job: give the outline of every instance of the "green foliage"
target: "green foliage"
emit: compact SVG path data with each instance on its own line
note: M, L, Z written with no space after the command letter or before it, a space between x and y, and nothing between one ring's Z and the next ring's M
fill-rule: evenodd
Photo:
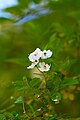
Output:
M18 5L11 7L5 9L4 11L9 13L14 16L11 18L0 17L0 120L31 120L29 119L36 120L79 120L80 114L79 106L80 102L79 103L80 96L79 98L80 86L80 14L80 0L49 0L47 3L46 0L18 0ZM31 71L27 70L27 66L29 66L28 58L28 54L38 47L44 50L45 49L49 49L53 51L53 55L51 59L46 62L51 64L51 69L48 74L43 74L45 75L40 74L38 78L32 78ZM32 18L28 22L28 15L33 15L39 16L33 20ZM50 10L49 13L42 15L39 13L43 10ZM32 1L35 5L34 9L30 8L29 7ZM22 24L20 26L15 24L21 20L22 20ZM40 1L44 1L44 5L40 6ZM63 97L62 91L69 91L64 95ZM67 100L69 102L69 106L65 105ZM39 78L43 76L44 80ZM57 102L53 101L56 99L59 101ZM72 85L72 89L68 88ZM25 23L23 21L25 17ZM71 117L65 117L69 115ZM68 112L72 111L72 113Z
M15 118L11 113L7 112L5 112L4 115L6 119L4 120L15 120Z
M64 85L74 85L79 84L79 81L76 79L71 79L73 80L69 79L67 80L65 80Z
M15 102L16 104L21 103L23 103L23 97L21 96L19 96Z
M2 114L0 114L0 120L6 120L5 116Z
M60 100L61 100L61 94L60 93L56 93L54 97L51 98L53 102L55 99Z
M33 88L37 87L38 89L39 85L40 87L41 81L39 78L35 78L30 81L30 86Z

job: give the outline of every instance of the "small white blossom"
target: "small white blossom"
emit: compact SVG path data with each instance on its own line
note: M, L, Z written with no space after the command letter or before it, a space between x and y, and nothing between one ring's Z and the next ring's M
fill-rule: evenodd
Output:
M29 57L28 57L31 62L34 62L35 60L39 60L42 55L42 51L38 48L36 50L29 55Z
M60 101L57 99L52 100L55 102Z
M26 68L28 69L32 69L36 66L37 67L39 71L44 72L45 71L46 72L50 70L51 65L45 64L45 62L38 62L42 59L46 59L51 57L52 55L52 51L48 50L41 51L39 48L36 48L36 50L30 54L28 58L29 58L29 60L33 63L28 67ZM35 65L39 64L38 65L38 66Z
M44 63L46 62L40 62L39 65L38 69L42 72L47 71L51 70L50 69L50 65L46 64Z
M28 69L32 69L37 65L39 61L37 60L34 61L36 62L32 62L32 64L28 67L26 68Z
M52 55L52 51L48 50L44 50L42 53L42 57L40 58L45 59L50 58Z

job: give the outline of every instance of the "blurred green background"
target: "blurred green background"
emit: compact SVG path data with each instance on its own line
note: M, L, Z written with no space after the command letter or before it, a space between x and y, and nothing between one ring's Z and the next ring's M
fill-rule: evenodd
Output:
M54 64L51 66L53 67L52 72L53 70L57 70L59 71L66 76L69 77L79 76L80 72L80 0L20 0L16 1L16 6L15 4L11 6L7 5L7 7L2 7L1 5L3 5L1 1L1 0L0 0L0 53L0 107L1 111L11 105L12 105L13 101L12 102L11 96L17 97L18 95L14 88L14 83L17 81L21 81L23 77L24 76L28 76L29 72L26 67L30 65L30 64L28 60L28 54L33 51L38 47L43 50L44 49L49 49L53 51L53 58ZM78 85L75 90L76 96L75 100L71 102L64 101L58 105L55 108L57 112L61 111L65 113L67 113L73 116L74 117L78 117L80 113L80 105L79 107L80 101L79 93L80 91L80 86ZM4 5L8 4L7 0L4 3ZM65 107L65 112L64 110Z

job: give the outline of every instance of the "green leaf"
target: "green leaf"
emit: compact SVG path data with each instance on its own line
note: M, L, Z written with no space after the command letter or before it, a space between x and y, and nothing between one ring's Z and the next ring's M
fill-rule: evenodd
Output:
M46 88L51 90L54 89L54 86L52 78L51 80L47 80L46 83Z
M41 80L39 78L35 78L31 80L30 85L32 87L39 87L41 83Z
M78 79L68 79L64 81L65 86L66 85L70 85L79 84L79 83Z
M18 117L18 113L16 111L12 111L12 115L16 117Z
M61 94L60 93L56 93L56 97L55 95L56 99L61 100Z
M70 66L76 62L76 60L72 59L74 60L69 60L68 58L68 60L61 64L60 67L66 70L70 68Z
M23 103L23 97L21 96L19 96L15 102L16 104L21 103Z
M6 120L5 116L2 114L0 114L0 120Z
M53 102L55 99L60 100L61 100L61 94L57 92L58 93L54 94L56 95L51 98Z
M53 117L49 117L48 120L58 120L52 116Z
M4 115L6 118L5 120L15 120L15 117L12 115L12 113L9 112L4 112ZM2 120L0 119L0 120ZM3 120L4 120L4 119Z

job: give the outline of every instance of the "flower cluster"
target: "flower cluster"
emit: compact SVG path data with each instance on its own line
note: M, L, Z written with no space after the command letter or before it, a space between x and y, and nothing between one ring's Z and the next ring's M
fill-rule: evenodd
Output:
M48 71L50 70L51 65L49 65L44 62L40 62L41 59L46 59L51 57L52 55L52 51L48 50L41 51L39 48L36 48L36 50L30 54L28 58L29 58L29 60L33 63L28 67L26 68L29 69L33 69L36 65L37 67L41 72Z

